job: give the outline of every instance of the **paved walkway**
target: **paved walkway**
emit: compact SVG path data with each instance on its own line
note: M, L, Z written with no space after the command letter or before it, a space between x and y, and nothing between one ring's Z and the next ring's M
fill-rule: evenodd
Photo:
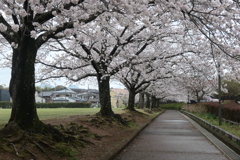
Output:
M228 158L212 143L186 118L182 114L177 111L168 110L159 116L147 127L130 143L128 147L123 150L114 160L228 160Z

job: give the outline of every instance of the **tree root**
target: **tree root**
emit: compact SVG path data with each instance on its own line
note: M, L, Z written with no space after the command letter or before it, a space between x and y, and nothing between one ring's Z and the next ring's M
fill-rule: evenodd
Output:
M50 159L48 160L53 160L48 154L41 146L41 144L40 146L37 142L33 141L32 141L45 155Z
M37 158L38 156L32 152L28 149L26 148L25 150L32 156L36 159L39 159Z
M16 143L20 141L24 138L25 134L25 132L20 132L20 135L19 135L15 138L11 140L9 140L9 143Z
M15 152L18 157L19 155L19 154L16 147L13 143L8 143L11 145L12 145Z
M126 120L123 119L121 115L117 114L114 114L113 117L117 120L123 125L126 126L127 124Z
M30 130L24 130L20 128L18 124L14 122L10 122L4 129L0 131L0 143L2 143L1 149L1 153L10 153L15 156L17 156L21 159L38 159L38 155L40 154L50 160L57 159L60 157L72 157L75 149L78 149L87 145L95 145L90 139L100 139L101 137L92 133L88 128L82 126L75 123L70 123L67 127L59 126L54 126L48 125L41 123L37 125L39 126L34 127ZM49 153L55 153L52 155Z

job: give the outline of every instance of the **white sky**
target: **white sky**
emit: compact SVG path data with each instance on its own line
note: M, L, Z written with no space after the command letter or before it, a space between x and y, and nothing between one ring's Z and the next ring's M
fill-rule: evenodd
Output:
M5 69L0 69L0 85L4 85L3 84L7 86L9 85L11 74L11 70L7 68Z
M73 83L71 84L67 83L63 80L58 80L54 81L50 81L45 83L52 85L53 86L62 85L67 87L71 85L77 86L82 89L87 89L89 86L89 89L98 89L97 82L93 83L95 82L81 82L80 84L78 83ZM8 68L3 68L5 69L0 68L0 85L5 85L7 87L9 86L11 75L11 70ZM122 88L120 89L126 88L119 82L113 82L113 81L110 83L110 87L117 88ZM42 83L37 83L36 86L40 86L41 84Z

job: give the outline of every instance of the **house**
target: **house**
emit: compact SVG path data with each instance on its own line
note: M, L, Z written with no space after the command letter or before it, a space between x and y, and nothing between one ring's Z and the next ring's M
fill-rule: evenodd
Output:
M99 93L97 92L96 94L96 91L92 92L91 92L87 90L87 92L79 93L77 96L78 98L86 100L87 102L91 102L92 104L92 106L97 107L98 107L99 103Z
M77 96L79 98L86 101L86 102L90 102L92 103L92 107L99 107L99 91L96 89L85 89L73 88L69 88L73 91L78 93Z
M40 96L39 97L40 91L36 91L35 94L35 99L36 103L45 103L47 101L45 99Z
M66 101L63 99L66 99L68 97L76 97L77 95L77 93L69 89L62 89L64 90L54 91L44 91L39 93L39 96L45 99L47 103L50 103L56 101Z
M52 99L54 97L53 92L55 91L42 91L44 92L40 92L39 95L41 98L45 99L46 104L47 103L49 103L53 102Z
M98 105L99 101L99 95L98 90L92 89L81 89L72 88L68 89L64 89L59 91L53 91L41 92L39 95L39 96L45 98L47 103L55 103L80 102L91 102L93 106L94 106Z
M127 105L128 101L128 94L129 94L127 89L121 89L115 88L111 88L110 90L111 100L111 104L113 108L118 108L125 107Z
M4 89L0 89L0 101L10 101L10 96L9 91Z
M62 89L64 90L55 91L53 92L53 96L56 97L77 97L77 95L78 93L73 91L70 89Z
M87 102L85 100L75 97L54 97L53 99L52 97L52 102L55 103L68 103L68 102L72 103L83 102Z

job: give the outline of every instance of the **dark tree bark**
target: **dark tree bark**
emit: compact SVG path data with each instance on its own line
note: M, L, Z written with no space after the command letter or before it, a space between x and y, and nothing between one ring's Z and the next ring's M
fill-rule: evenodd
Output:
M12 69L10 85L9 89L11 97L13 101L13 106L11 116L9 122L13 121L17 123L22 129L30 128L33 127L40 122L38 116L37 116L35 100L35 78L34 67L37 50L38 49L35 44L35 42L32 38L25 36L21 42L21 43L18 48L13 50L12 65Z
M110 91L110 86L109 81L110 83L110 77L106 77L102 78L102 76L98 75L97 79L98 79L99 94L99 98L101 107L100 112L102 116L112 116L114 115L114 111L113 113L111 106Z
M156 100L157 100L155 96L153 94L151 97L151 108L156 108Z
M139 94L139 104L138 108L139 108L143 109L144 107L144 93L142 92L140 93Z
M146 108L147 108L151 109L150 102L150 96L147 92L145 95L146 95Z
M135 89L131 89L127 90L129 91L129 96L128 105L128 109L131 111L135 111L134 104L135 106L135 99L136 93Z
M12 21L8 22L3 16L0 16L0 22L4 24L7 28L6 32L0 32L0 33L5 39L12 47L13 52L12 57L12 69L9 90L13 103L11 115L8 123L4 129L11 129L12 124L17 124L21 129L26 130L30 132L47 133L58 136L59 139L61 139L62 134L57 130L50 126L45 124L40 121L37 115L35 97L35 62L38 49L51 38L56 38L55 35L63 31L67 28L73 28L73 22L70 21L60 25L56 26L56 30L50 30L46 32L38 30L37 31L33 24L35 22L40 24L40 25L48 21L52 22L54 17L52 12L44 12L44 14L38 14L34 12L29 4L30 2L26 0L22 6L27 13L27 16L23 17L18 15L12 14ZM95 18L102 13L100 12L91 16L83 22L87 23L95 19ZM16 32L11 29L10 23L19 25L19 30ZM41 34L35 38L31 38L31 31L41 32ZM71 3L63 6L67 10L72 6L76 6L76 4ZM83 1L79 1L79 4L84 2ZM45 1L40 3L45 4ZM14 42L17 45L13 46Z
M160 101L159 97L156 101L156 107L158 108L160 105Z

